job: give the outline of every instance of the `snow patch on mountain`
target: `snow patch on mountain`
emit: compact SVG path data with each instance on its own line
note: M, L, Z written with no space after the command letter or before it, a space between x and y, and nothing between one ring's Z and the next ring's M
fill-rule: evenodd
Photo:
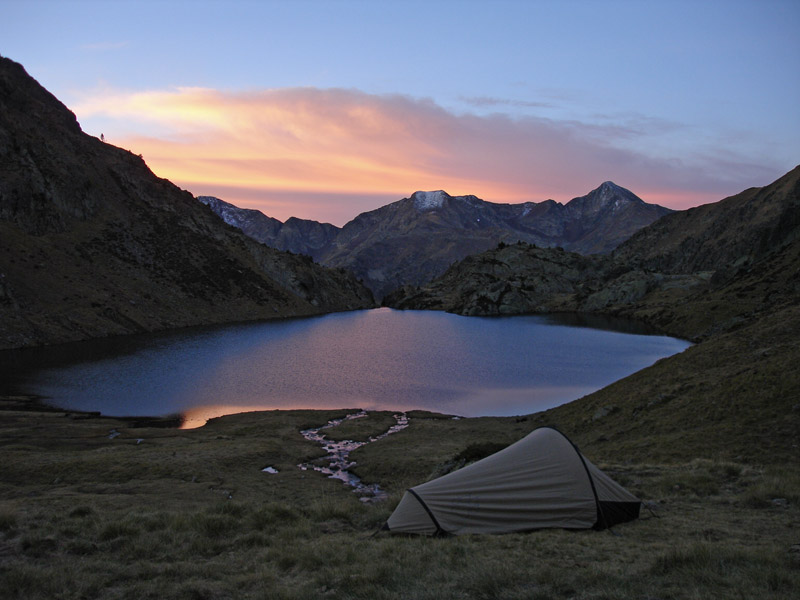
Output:
M198 196L197 198L200 202L209 206L222 218L225 223L241 229L244 223L242 215L242 210L215 197L209 196Z
M445 200L449 195L445 192L441 190L435 191L417 191L412 196L417 210L421 211L437 209L442 207Z

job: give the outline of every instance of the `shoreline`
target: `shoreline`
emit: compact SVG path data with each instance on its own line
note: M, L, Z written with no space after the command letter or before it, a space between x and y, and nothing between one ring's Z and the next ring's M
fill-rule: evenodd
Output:
M177 331L72 343L48 348L16 350L6 356L6 386L0 386L0 394L26 396L45 395L40 402L68 412L102 412L105 416L158 420L166 418L180 421L179 427L192 427L211 418L237 412L306 409L327 410L360 405L368 409L399 411L417 409L470 416L493 415L521 417L573 402L643 368L643 358L666 358L689 347L691 342L666 336L638 322L583 315L524 315L502 319L526 319L523 324L451 323L458 315L430 315L428 310L419 318L388 314L367 316L367 311L359 311L364 314L324 323L272 328L266 323L199 328L197 337ZM403 369L394 368L396 354L407 358L409 348L367 343L393 359L378 363L383 378L393 374L398 382L389 389L375 387L369 374L349 366L370 358L342 362L332 353L308 352L302 344L297 350L305 368L283 381L288 365L270 358L268 364L276 366L260 379L247 379L253 368L234 373L230 369L211 379L203 375L228 356L235 344L243 344L236 356L274 354L273 345L291 334L291 340L338 325L337 332L368 319L378 333L394 332L407 326L412 334L422 327L453 328L458 335L490 335L492 358L483 356L489 350L472 343L462 354L470 369L460 368L465 377L452 377L460 362L433 368L428 367L438 357L423 353ZM330 388L313 374L336 364L339 375ZM33 383L48 369L55 371L54 387L36 387ZM276 381L286 388L259 402L264 384ZM350 350L364 346L363 333L353 334L340 343ZM187 376L161 368L165 361L182 363ZM486 360L494 360L502 377L483 371ZM229 383L243 381L242 392L231 395L224 386ZM549 340L562 351L562 359L550 358ZM504 344L505 335L523 325L527 327ZM191 377L203 376L204 386L191 387ZM64 387L77 376L88 385ZM419 383L416 368L430 374ZM578 364L597 364L578 373ZM514 364L514 379L509 378L509 364ZM579 377L570 379L562 373L573 373ZM566 340L556 345L554 336ZM192 351L183 360L179 353ZM535 364L544 365L533 371L529 368ZM108 365L109 375L99 371ZM487 378L470 375L482 372ZM581 345L597 349L584 351ZM173 412L161 417L161 410Z
M18 412L60 414L64 417L74 420L105 419L117 421L128 424L134 428L147 427L180 428L184 416L177 414L158 416L122 416L106 415L98 411L85 411L61 408L44 402L45 397L29 394L19 393L21 394L0 394L0 414L7 412Z

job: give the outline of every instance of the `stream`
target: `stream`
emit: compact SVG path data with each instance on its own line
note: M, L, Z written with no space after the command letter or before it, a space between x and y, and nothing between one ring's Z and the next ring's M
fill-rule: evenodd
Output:
M354 441L350 440L336 441L327 440L323 431L335 427L346 421L365 417L369 414L363 410L338 419L331 420L323 426L300 431L304 438L309 441L321 444L323 449L329 454L321 460L328 462L328 466L320 466L309 463L298 464L298 467L303 470L311 469L324 474L331 478L339 479L347 485L353 487L354 493L359 494L361 502L376 502L387 498L387 493L376 484L364 484L360 478L347 470L357 464L349 459L350 452L365 445L382 439L407 427L409 420L405 413L399 413L394 415L396 423L383 433L366 441Z

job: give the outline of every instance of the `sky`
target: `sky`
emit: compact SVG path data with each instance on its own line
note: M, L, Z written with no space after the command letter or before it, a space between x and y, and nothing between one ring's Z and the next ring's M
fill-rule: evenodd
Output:
M414 191L443 189L452 195L473 194L489 202L570 201L610 179L650 202L678 209L715 201L750 187L767 185L800 163L800 1L794 0L560 0L242 1L0 0L0 54L16 61L75 113L84 131L143 156L150 169L196 195L211 195L282 220L294 216L342 225L358 214L411 195Z

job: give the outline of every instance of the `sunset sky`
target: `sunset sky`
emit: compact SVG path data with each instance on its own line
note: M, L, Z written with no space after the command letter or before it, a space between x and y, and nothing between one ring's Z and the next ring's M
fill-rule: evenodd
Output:
M800 4L797 0L641 1L320 1L86 1L0 0L0 54L23 64L28 72L76 113L84 131L142 155L155 173L198 195L213 195L283 220L293 215L342 225L359 213L411 195L416 190L444 189L452 194L474 194L493 203L552 200L566 202L611 179L647 200L677 209L717 200L750 187L768 184L800 162Z

